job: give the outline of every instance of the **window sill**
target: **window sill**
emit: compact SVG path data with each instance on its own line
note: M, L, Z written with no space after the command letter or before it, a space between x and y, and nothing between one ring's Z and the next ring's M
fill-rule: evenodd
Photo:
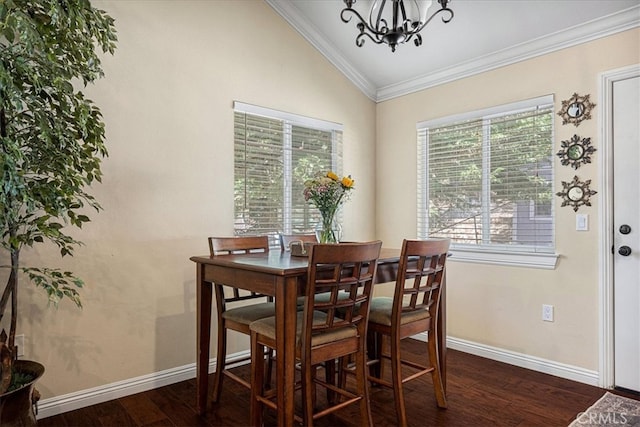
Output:
M507 252L498 252L482 251L454 248L450 249L451 256L449 261L456 262L464 262L485 264L543 269L555 269L559 255L554 253L529 253Z

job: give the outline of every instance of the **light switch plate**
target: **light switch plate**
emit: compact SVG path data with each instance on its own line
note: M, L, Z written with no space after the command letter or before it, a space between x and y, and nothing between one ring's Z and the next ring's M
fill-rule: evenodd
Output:
M576 214L576 230L579 231L588 231L588 214Z

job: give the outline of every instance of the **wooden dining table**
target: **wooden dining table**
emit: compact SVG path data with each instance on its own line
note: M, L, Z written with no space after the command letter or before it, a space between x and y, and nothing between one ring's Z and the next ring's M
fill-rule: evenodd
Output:
M213 284L217 282L242 289L257 292L274 297L276 310L276 387L278 406L277 420L279 426L291 426L294 422L295 350L297 298L301 293L306 277L309 258L293 256L287 251L270 251L265 253L239 254L219 256L194 256L190 258L196 265L197 307L197 351L196 406L199 414L203 414L207 411L208 395L208 369L210 361L210 336L211 332ZM399 260L400 250L383 248L379 259L376 280L377 284L395 281ZM446 348L445 295L443 291L437 323L442 379L446 389Z

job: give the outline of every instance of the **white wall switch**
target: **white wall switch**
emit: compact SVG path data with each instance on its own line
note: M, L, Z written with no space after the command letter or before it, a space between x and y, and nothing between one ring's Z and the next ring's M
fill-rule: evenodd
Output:
M588 214L576 214L576 230L579 231L588 231Z

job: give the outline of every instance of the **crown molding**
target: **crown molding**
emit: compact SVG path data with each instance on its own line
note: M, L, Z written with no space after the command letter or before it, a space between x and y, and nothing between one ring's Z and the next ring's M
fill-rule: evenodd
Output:
M469 61L416 78L377 89L375 102L380 102L485 72L588 42L640 26L640 5L558 32L554 33Z
M347 59L337 51L333 45L328 42L314 24L301 15L291 3L279 0L264 0L369 98L376 102L381 102L429 88L485 72L608 36L640 26L640 5L557 32L468 61L405 81L378 88L368 79L351 65Z
M348 60L335 49L325 38L313 23L300 14L296 8L289 2L285 2L276 0L265 0L275 11L283 17L286 21L324 56L359 89L369 98L376 101L377 89L373 83L351 65Z

